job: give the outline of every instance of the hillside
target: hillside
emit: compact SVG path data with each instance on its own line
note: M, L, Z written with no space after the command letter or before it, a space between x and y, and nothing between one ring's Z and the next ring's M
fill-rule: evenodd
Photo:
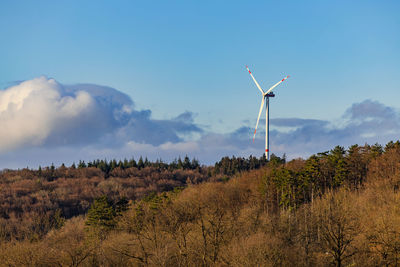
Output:
M98 172L98 167L76 169L80 174L69 178L63 176L72 171L70 167L56 179L40 183L41 189L33 190L51 198L50 185L55 181L61 182L70 181L69 185L62 188L92 188L89 194L86 190L70 189L80 202L85 194L92 196L83 214L66 219L63 210L51 208L52 200L46 207L54 212L49 228L40 235L12 236L3 235L9 231L3 227L19 227L9 222L16 219L8 214L9 218L2 218L2 236L0 262L7 266L189 266L324 266L331 264L337 266L395 266L399 264L400 208L400 142L391 142L384 148L378 145L353 146L346 150L340 146L304 160L298 159L288 162L276 157L267 163L261 160L250 166L251 160L223 159L213 167L197 167L193 169L166 169L162 172L151 171L151 165L137 171L136 176L143 172L153 187L168 174L179 173L184 177L193 177L167 187L161 187L157 190L139 190L137 195L114 194L109 192L129 192L137 189L133 184L127 185L121 182L133 178L112 176L113 171L123 171L117 167L106 175L95 174L89 177L85 172ZM14 188L24 188L11 173L18 173L21 181L29 180L24 176L38 171L21 170L5 172L1 176L4 184L14 184L0 194L3 200L20 192ZM27 210L33 210L37 202L31 200L22 205ZM102 191L95 186L89 187L90 183L105 184L99 188L113 188ZM30 183L33 189L38 178L34 176ZM37 216L31 220L40 220L44 217ZM24 191L25 197L31 191ZM165 190L169 192L156 193Z
M201 166L197 160L186 157L182 159L178 159L170 163L165 163L160 160L153 162L140 158L137 162L133 159L120 161L95 160L87 163L80 161L77 165L73 164L68 168L63 164L57 168L53 165L35 170L28 169L16 170L3 170L0 174L0 240L35 240L42 237L59 223L58 221L86 214L91 204L98 197L105 196L109 199L116 202L122 199L135 201L151 194L165 192L192 184L196 184L206 181L212 181L223 180L237 172L258 168L266 164L265 159L252 157L246 158L224 158L213 167Z

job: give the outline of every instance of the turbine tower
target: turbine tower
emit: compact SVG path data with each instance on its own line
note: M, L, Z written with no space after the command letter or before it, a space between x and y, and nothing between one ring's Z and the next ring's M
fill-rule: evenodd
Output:
M253 143L255 138L257 128L264 104L264 100L266 103L266 123L265 144L265 156L269 161L269 98L271 97L275 97L275 95L272 91L273 89L288 78L290 77L288 76L287 76L278 82L270 88L265 92L263 90L255 79L253 75L249 69L247 65L246 68L248 71L254 82L262 94L261 106L260 107L258 116L255 129L253 139Z

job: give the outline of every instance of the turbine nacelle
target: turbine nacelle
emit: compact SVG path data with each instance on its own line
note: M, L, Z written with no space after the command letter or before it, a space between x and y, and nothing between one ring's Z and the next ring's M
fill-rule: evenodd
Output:
M264 96L265 97L275 97L275 94L272 92L268 93L269 94L265 93Z

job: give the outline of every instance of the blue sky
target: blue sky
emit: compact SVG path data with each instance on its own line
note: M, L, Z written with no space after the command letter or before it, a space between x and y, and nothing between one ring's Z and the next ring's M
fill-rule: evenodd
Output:
M353 123L347 116L357 104L381 105L383 109L388 108L397 114L399 108L400 70L400 2L396 1L159 1L1 1L0 6L0 87L5 91L23 81L34 80L43 75L54 79L63 86L85 84L108 86L124 94L133 101L131 107L135 112L150 111L149 120L165 125L187 111L187 126L194 131L175 132L177 138L162 140L174 144L204 140L211 135L219 135L228 144L231 136L240 132L244 143L247 130L250 141L259 106L260 94L243 66L248 65L263 88L270 86L288 74L292 77L275 90L277 97L271 101L271 119L295 118L330 122L326 130L338 127L342 130ZM57 131L50 128L40 141L19 143L15 148L0 149L0 159L13 166L37 165L37 158L41 158L43 163L53 157L46 154ZM300 152L289 150L287 132L272 123L278 144L271 139L271 150L295 156L303 156L317 152L335 144L347 145L351 142L377 141L384 142L399 135L395 128L390 136L381 132L363 133L344 142L343 136L333 136L330 142ZM113 150L111 145L101 152L83 153L91 149L81 144L65 142L56 149L79 150L82 157L136 155L152 149L143 147L125 151ZM214 156L182 148L179 153L197 156L204 162L211 162L221 155L257 153L257 145L261 145L260 155L263 149L261 132L259 143L240 146L230 149L221 148ZM162 141L132 139L126 138L126 142L132 141L136 144L157 146L162 145ZM155 152L148 156L172 158L174 153L159 154ZM29 155L26 159L17 160L19 154ZM75 151L72 155L58 160L71 161ZM292 133L305 125L301 124L292 129ZM130 132L131 136L142 136L137 132ZM376 137L365 141L362 136ZM91 136L91 128L86 131Z

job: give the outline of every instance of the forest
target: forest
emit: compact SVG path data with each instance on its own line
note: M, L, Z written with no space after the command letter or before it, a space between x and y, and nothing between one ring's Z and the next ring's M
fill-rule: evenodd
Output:
M305 159L289 160L274 156L268 161L263 157L236 158L224 157L213 166L203 166L195 159L184 158L167 163L161 161L151 162L144 158L118 161L97 160L59 167L51 166L37 169L3 170L0 175L0 265L5 266L399 266L400 259L400 141L384 145L354 145L347 148L338 146Z

